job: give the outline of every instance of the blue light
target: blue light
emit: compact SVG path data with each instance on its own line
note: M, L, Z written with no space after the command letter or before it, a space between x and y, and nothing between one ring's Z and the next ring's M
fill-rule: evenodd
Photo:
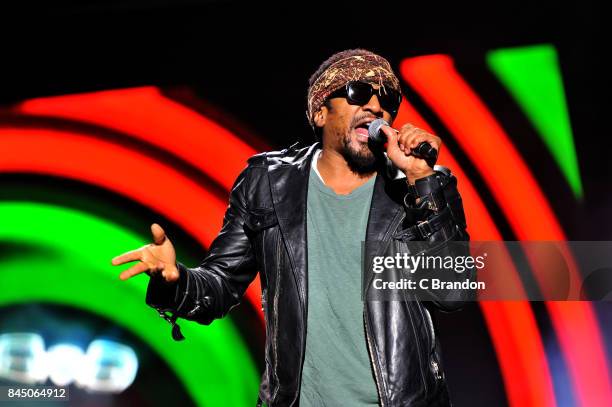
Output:
M113 341L98 339L90 343L86 352L77 346L69 343L62 343L51 346L46 352L44 341L40 335L32 333L9 333L0 335L0 377L11 381L30 384L43 383L49 378L54 385L64 387L74 382L77 386L93 392L116 393L122 392L134 382L138 368L138 362L136 354L131 347Z
M62 387L72 383L82 368L84 359L84 351L75 345L67 344L58 344L51 347L47 350L46 361L46 367L51 381L56 385Z
M43 382L47 379L47 373L45 367L45 347L43 338L39 335L34 333L9 333L0 335L0 376L12 381L31 384Z
M130 347L112 341L99 339L92 342L89 346L84 359L84 368L81 375L77 378L77 382L88 390L102 392L120 393L132 384L135 378L138 368L138 362L136 354Z

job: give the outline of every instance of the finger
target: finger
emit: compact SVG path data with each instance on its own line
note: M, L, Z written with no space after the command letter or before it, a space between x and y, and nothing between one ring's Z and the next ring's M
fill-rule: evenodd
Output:
M434 149L438 150L440 142L436 141L437 137L426 134L413 134L408 136L401 142L405 143L406 148L410 150L411 153L417 146L423 142L426 142L431 145Z
M149 270L149 268L147 264L143 262L141 262L129 268L121 273L119 277L122 280L126 280L138 274L140 274Z
M401 127L400 134L400 138L399 142L409 148L414 148L420 143L424 141L430 143L433 147L437 149L441 144L441 139L438 137L428 132L409 123L408 123Z
M415 136L415 131L412 129L408 130L403 130L398 136L398 142L402 148L403 147L409 154L409 150L411 147L411 143L413 139Z
M115 265L120 265L129 262L140 260L142 260L143 253L143 249L138 249L136 250L130 251L120 255L112 259L111 264L117 266Z
M164 241L166 237L163 229L159 224L155 223L151 225L151 230L153 237L154 243L158 245L161 245Z
M386 151L388 155L396 155L399 153L403 154L403 153L398 144L398 134L395 130L388 126L382 126L381 129L387 137L387 151Z
M400 144L404 144L406 148L410 148L410 141L420 132L424 131L410 124L405 124L401 129L399 135L399 140Z
M439 149L441 143L439 137L435 136L423 131L419 131L410 137L410 141L409 142L410 148L414 148L418 146L422 142L426 142L430 144L434 149Z

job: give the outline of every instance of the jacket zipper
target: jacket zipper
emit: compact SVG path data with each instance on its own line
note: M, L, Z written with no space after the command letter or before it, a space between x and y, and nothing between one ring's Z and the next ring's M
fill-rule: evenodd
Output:
M434 371L434 375L437 380L441 380L443 378L439 370L439 366L436 360L432 358L431 363L432 367Z
M264 313L265 319L266 341L272 341L271 335L272 329L269 328L270 324L269 317L269 311L268 307L267 294L270 287L265 287L267 288L262 288L261 301L262 306L261 308ZM264 253L263 260L263 265L262 270L267 270L266 257ZM262 405L262 400L258 398L258 407ZM268 282L266 277L266 286ZM266 354L266 363L268 358ZM274 366L269 366L272 368ZM269 384L272 385L272 383Z
M438 380L442 379L443 377L440 371L440 367L437 361L435 350L435 331L433 326L433 322L430 315L428 310L421 305L420 301L419 303L421 310L422 317L424 321L428 328L428 336L430 339L430 364L434 374L434 377Z
M276 286L274 293L274 297L272 301L274 305L272 312L272 317L274 320L274 329L271 329L270 340L274 357L274 366L272 366L272 375L275 381L275 386L274 393L270 399L270 405L273 406L280 386L280 382L276 373L278 364L278 350L276 344L276 333L278 330L278 292L279 278L278 271L280 268L280 260L281 238L280 229L276 238L276 269L277 273L275 282ZM266 306L266 316L268 312L268 310Z
M428 325L430 334L431 334L430 339L431 337L431 344L432 350L435 346L435 333L432 320L428 310L423 307L419 302L419 305L421 305L423 314L425 315L426 323Z
M301 391L301 382L305 357L305 353L307 332L308 298L308 257L307 246L306 249L305 280L304 303L300 303L303 315L301 323L301 328L303 335L301 346L301 352L302 352L298 377L298 384L297 382L298 389L295 400L296 404L299 404L299 399ZM304 219L307 219L307 204L308 194L306 190L306 195L304 209ZM299 295L299 285L295 273L292 273L296 287L298 290L298 297ZM307 242L307 225L305 225L305 238Z
M299 396L301 392L301 382L305 358L305 354L307 330L307 319L308 311L305 303L302 307L303 316L302 321L302 326L303 336L302 340L301 349L302 354L301 357L299 374L298 379L298 383L297 402L299 405ZM308 300L307 287L304 296L306 303ZM306 285L308 284L306 279Z
M431 353L434 348L435 344L435 334L433 328L433 323L430 323L431 321L429 313L421 303L420 301L416 301L423 323L426 327L427 339L428 337L429 352Z
M417 354L419 361L419 369L423 383L425 394L428 395L429 391L425 370L427 369L427 362L431 353L431 349L425 350L427 356L426 360L423 360L421 348L421 342L418 336L413 319L413 313L408 309L407 309L410 320L410 322L414 336L415 343L417 348ZM419 307L419 312L421 313L421 317L423 318L421 309ZM429 336L429 332L427 335ZM419 304L418 303L417 308Z
M274 304L273 309L274 326L272 343L274 358L273 375L276 382L276 388L272 397L270 404L274 403L280 387L280 383L278 379L277 372L278 360L277 343L278 321L278 302L280 273L281 245L281 233L279 229L277 236L276 266L277 274L275 277L275 290L273 304Z
M261 310L265 313L263 314L267 314L266 303L266 289L263 289L261 295Z
M367 346L368 346L368 352L374 373L377 390L379 398L381 403L381 407L385 407L385 399L382 392L382 387L380 383L379 373L377 367L377 365L374 359L373 350L371 344L368 325L367 320L367 307L365 307L363 316L364 318L365 329Z

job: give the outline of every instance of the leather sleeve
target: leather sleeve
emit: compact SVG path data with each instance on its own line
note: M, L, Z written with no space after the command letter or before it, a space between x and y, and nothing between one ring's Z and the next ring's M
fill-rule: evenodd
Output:
M207 324L226 315L232 307L239 303L248 286L256 276L257 269L251 244L244 230L244 221L247 208L247 192L251 168L247 167L239 176L235 182L230 195L229 204L224 217L222 229L211 245L208 253L200 265L194 268L189 268L179 263L177 264L180 273L179 282L167 285L162 278L156 277L151 278L147 291L146 303L161 312L172 312L174 316Z
M406 221L403 229L396 233L395 239L406 241L419 241L428 242L422 247L426 248L423 255L448 256L465 256L470 254L467 245L455 245L451 247L447 244L452 241L470 241L461 197L458 191L456 177L445 167L436 166L435 176L439 182L435 189L430 189L428 195L421 196L422 202L416 207L406 205ZM462 307L466 301L474 300L475 292L467 290L452 290L436 291L430 290L428 294L435 305L445 311L453 311ZM462 272L454 272L451 276L445 275L446 281L463 281L467 278L475 281L475 270L469 269ZM430 201L435 201L436 211L431 210Z

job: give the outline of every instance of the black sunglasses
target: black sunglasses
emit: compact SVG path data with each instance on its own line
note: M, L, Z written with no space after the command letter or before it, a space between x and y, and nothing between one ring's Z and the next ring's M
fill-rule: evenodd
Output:
M376 94L382 108L394 117L397 115L402 98L401 93L394 90L386 86L376 89L369 83L360 81L350 81L343 87L330 94L329 98L340 97L345 97L349 104L364 105L369 102L372 96Z

